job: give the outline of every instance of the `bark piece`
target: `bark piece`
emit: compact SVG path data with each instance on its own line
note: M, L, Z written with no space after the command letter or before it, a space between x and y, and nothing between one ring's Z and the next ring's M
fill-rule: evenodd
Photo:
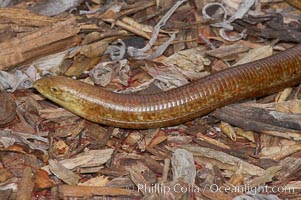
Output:
M199 157L202 160L209 160L216 161L212 163L220 163L220 165L218 165L220 168L225 167L221 164L226 164L225 169L233 170L238 168L238 163L241 163L242 167L242 172L245 174L261 176L264 172L265 171L261 168L246 162L236 157L229 155L225 153L221 152L211 149L197 146L193 145L183 145L185 146L180 146L180 147L185 149L192 153L195 159Z
M34 178L35 189L44 189L49 188L53 186L54 186L54 182L50 179L50 177L46 171L40 169L40 170L37 171L37 173L35 173Z
M233 104L216 110L213 114L216 118L241 128L252 131L259 132L288 139L292 139L297 141L301 141L301 130L301 115L294 115L282 113L261 108L249 107L246 105L237 104Z
M266 170L265 171L264 175L259 177L254 178L254 179L249 183L250 187L261 186L259 185L264 185L274 180L272 179L278 175L280 170L281 170L281 166L274 166L272 167L271 167Z
M292 179L292 177L300 177L301 173L301 159L299 158L293 158L290 157L286 158L280 162L281 168L282 166L278 179L282 182L284 182L286 180Z
M54 136L57 137L66 137L71 135L74 138L78 136L83 130L85 127L85 121L83 120L75 121L74 123L70 124L70 121L66 120L62 120L62 122L59 126L55 127L55 131Z
M51 26L43 28L29 34L27 34L21 37L17 37L5 42L0 43L0 49L3 49L0 53L0 70L6 70L10 69L14 66L20 64L31 61L40 57L54 53L58 52L71 47L75 45L80 41L79 36L76 36L80 29L77 25L74 18L67 19L68 20L56 23Z
M112 134L113 130L113 128L110 128L106 129L99 125L99 124L87 121L85 123L85 127L87 131L86 133L89 137L93 138L92 143L93 144L99 148L105 146L110 138Z
M150 156L147 154L145 154L143 158L143 160L146 166L150 168L151 170L157 174L162 174L163 172L164 167L161 165L160 164L160 163L155 160Z
M95 57L90 59L83 55L79 55L81 56L78 56L72 66L70 66L70 67L65 74L67 76L73 77L74 76L79 77L84 71L88 71L94 67L99 61L100 59L99 57Z
M13 174L8 170L4 168L0 168L0 183L2 183L9 179L13 177Z
M10 25L10 28L13 28L17 25L20 29L20 25L22 27L28 26L26 27L34 27L36 28L41 27L48 26L54 23L61 21L60 19L56 18L51 18L49 17L36 14L26 9L18 8L0 8L0 25L5 24Z
M112 187L117 187L128 188L132 188L134 187L134 183L129 179L131 178L125 177L118 177L113 179L105 186Z
M70 170L66 168L61 164L58 162L54 160L49 160L49 167L50 171L60 179L66 183L70 185L74 185L78 184L80 177L76 174L74 173Z
M6 92L1 90L1 84L0 87L0 126L8 123L12 121L16 116L16 109L17 107L15 102Z
M113 149L103 149L99 150L92 150L79 154L75 157L73 158L67 159L60 161L60 165L61 164L68 169L73 169L76 167L91 167L100 166L102 165L110 159L113 152ZM42 168L49 173L49 166L47 165Z
M251 50L247 53L242 56L235 64L234 66L235 66L247 63L264 58L272 55L273 53L273 48L271 46L267 45L268 46L264 46L256 48Z
M34 187L34 184L32 179L33 175L32 172L31 167L27 166L26 168L25 166L23 173L19 186L18 185L17 198L15 199L20 200L31 200L32 196L32 192Z
M106 185L107 185L108 181L109 183L108 177L101 176L97 176L97 177L92 178L87 181L80 183L79 184L79 185L86 186L97 186L102 187Z
M217 49L206 51L206 55L207 54L213 57L225 60L232 60L236 58L239 53L245 52L249 50L250 49L246 46L239 44L234 44L232 45L221 47Z

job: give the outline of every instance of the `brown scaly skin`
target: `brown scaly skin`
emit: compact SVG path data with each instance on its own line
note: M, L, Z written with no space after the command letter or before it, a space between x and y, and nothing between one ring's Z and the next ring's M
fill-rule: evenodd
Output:
M285 0L285 1L294 7L301 10L301 0Z
M293 48L263 59L224 70L198 80L186 85L169 91L146 95L124 94L119 94L75 80L61 76L41 79L35 82L34 86L41 94L70 111L86 119L99 123L119 127L133 129L141 129L170 126L182 123L204 115L218 108L236 101L253 97L257 97L273 93L287 87L301 83L301 44Z

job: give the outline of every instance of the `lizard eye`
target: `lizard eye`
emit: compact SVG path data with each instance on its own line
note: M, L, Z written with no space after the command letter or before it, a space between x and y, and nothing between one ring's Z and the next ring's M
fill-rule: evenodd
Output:
M50 88L51 92L56 93L58 92L58 89L54 87L52 87Z

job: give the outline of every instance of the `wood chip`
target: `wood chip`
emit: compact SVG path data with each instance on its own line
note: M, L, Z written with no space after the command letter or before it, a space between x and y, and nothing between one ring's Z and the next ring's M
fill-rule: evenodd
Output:
M245 174L261 176L264 172L265 171L261 168L246 162L240 159L222 152L207 148L191 145L186 145L181 147L184 148L190 152L193 153L194 157L206 158L215 160L219 163L224 163L231 166L232 167L227 169L236 169L238 168L237 163L241 163L242 165L242 172ZM219 165L219 167L224 167L221 165Z
M15 66L22 63L31 61L40 57L48 54L52 54L65 49L76 45L79 41L79 39L76 35L79 31L73 18L70 18L69 20L58 22L49 27L41 28L41 29L29 34L27 34L21 37L11 39L10 41L0 43L0 49L3 49L0 54L0 70L6 70L10 69Z

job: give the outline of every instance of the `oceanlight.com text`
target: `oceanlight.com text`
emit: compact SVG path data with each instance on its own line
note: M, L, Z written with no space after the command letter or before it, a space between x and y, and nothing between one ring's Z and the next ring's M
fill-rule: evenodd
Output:
M172 186L168 186L163 184L157 184L150 186L148 186L144 184L139 184L138 187L138 192L149 193L160 193L165 194L171 192L180 193L184 193L188 192L197 193L201 192L202 193L206 191L207 192L211 192L216 193L220 192L231 193L247 193L249 192L254 194L259 193L273 194L278 193L294 193L295 189L291 187L281 186L259 186L253 187L247 184L239 186L220 186L216 184L206 184L203 188L192 186L194 185L186 185L176 184Z

